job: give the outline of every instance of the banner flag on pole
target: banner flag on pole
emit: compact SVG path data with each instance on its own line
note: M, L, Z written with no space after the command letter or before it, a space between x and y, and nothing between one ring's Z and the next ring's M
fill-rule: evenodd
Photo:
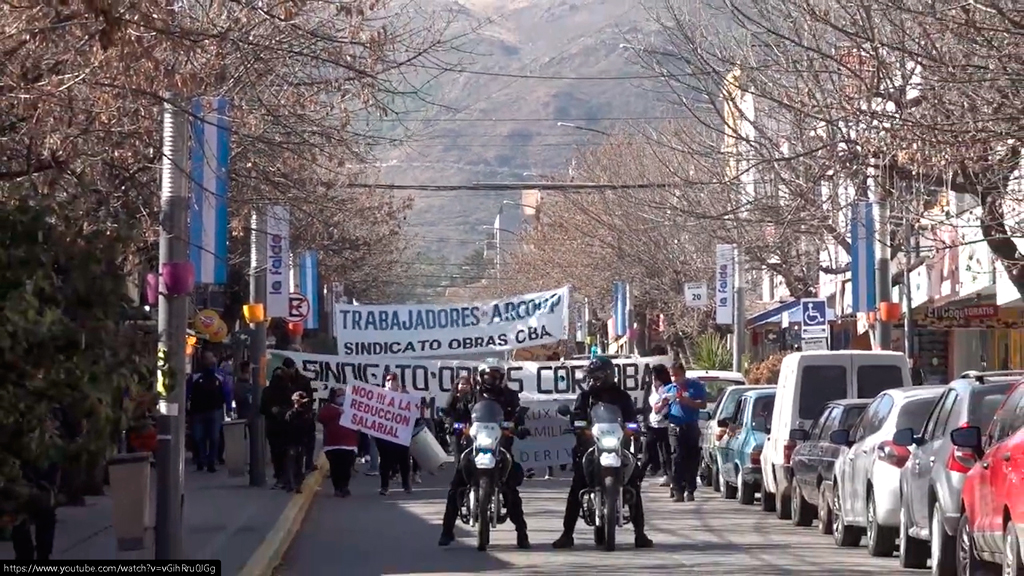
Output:
M189 150L191 193L189 224L190 260L195 268L195 280L197 284L226 284L228 273L228 202L230 147L230 129L228 101L225 97L212 98L194 98L191 103L191 136Z

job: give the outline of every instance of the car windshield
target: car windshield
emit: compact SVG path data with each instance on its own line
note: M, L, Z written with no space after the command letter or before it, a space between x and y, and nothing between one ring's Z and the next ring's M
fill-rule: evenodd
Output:
M971 426L979 426L983 431L991 424L996 412L1010 390L1012 383L978 386L971 395L968 413L968 421Z
M707 403L717 402L722 395L729 387L746 384L742 381L731 380L707 376L709 377L700 377L694 378L704 384L707 392Z
M850 430L856 422L861 416L865 410L866 406L855 406L853 407L848 407L842 415L842 421L840 422L839 429Z
M735 412L742 394L740 390L731 390L724 393L724 398L720 398L716 404L716 415L718 419L731 417Z
M910 400L901 407L897 416L896 429L911 428L918 434L922 431L926 420L932 408L935 404L937 396Z

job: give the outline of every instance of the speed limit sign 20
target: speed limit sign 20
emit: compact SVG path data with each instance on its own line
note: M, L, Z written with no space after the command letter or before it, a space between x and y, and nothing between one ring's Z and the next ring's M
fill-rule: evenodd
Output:
M684 289L685 305L688 307L702 307L706 305L707 287L706 283L686 283Z

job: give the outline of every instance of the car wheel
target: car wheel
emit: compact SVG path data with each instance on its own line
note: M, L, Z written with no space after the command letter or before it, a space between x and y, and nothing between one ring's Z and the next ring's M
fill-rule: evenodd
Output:
M860 527L846 525L843 513L842 501L840 496L841 492L837 483L833 480L832 513L832 531L835 544L840 547L855 547L859 545L863 535L862 530Z
M869 555L876 557L891 557L895 550L896 538L897 536L892 528L881 526L878 523L875 500L873 494L869 491L868 495L867 518L867 548Z
M991 565L981 560L977 556L972 532L969 519L966 514L960 517L957 533L956 558L957 570L957 576L987 576L994 572Z
M909 518L905 506L901 506L900 516L899 541L899 563L902 568L917 569L923 569L927 567L930 553L928 543L920 539L914 538L909 535Z
M799 485L794 483L792 490L791 503L791 521L794 526L801 527L808 527L812 525L814 517L814 512L810 505L803 496Z
M765 512L774 512L776 503L774 493L768 492L765 482L762 480L760 488L760 500L761 510Z
M786 493L782 488L777 485L777 491L775 495L775 510L777 518L784 520L790 520L792 512L791 495Z
M742 470L739 470L737 474L737 480L738 500L741 505L753 505L755 500L754 487L751 483L747 482L743 476Z
M957 572L956 540L954 536L948 535L943 524L944 513L937 502L933 508L930 520L931 524L930 533L931 540L930 545L931 576L956 576Z
M1024 576L1024 571L1022 565L1019 541L1015 524L1011 521L1005 527L1003 540L1004 544L1002 576Z
M724 474L720 468L718 476L721 489L720 495L722 499L728 499L726 500L736 499L737 495L737 487L729 484L727 480L724 478Z
M711 486L714 492L721 492L721 480L719 471L716 466L711 465L711 476L712 482Z
M826 497L826 493L824 488L824 484L819 485L819 495L817 511L819 532L824 535L828 535L832 534L833 522L833 514L830 502Z

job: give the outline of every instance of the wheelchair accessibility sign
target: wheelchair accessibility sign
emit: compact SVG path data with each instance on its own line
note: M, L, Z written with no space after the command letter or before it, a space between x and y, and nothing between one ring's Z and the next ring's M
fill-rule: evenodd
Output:
M800 308L801 310L801 338L804 340L827 339L828 334L827 305L824 299L802 299Z

